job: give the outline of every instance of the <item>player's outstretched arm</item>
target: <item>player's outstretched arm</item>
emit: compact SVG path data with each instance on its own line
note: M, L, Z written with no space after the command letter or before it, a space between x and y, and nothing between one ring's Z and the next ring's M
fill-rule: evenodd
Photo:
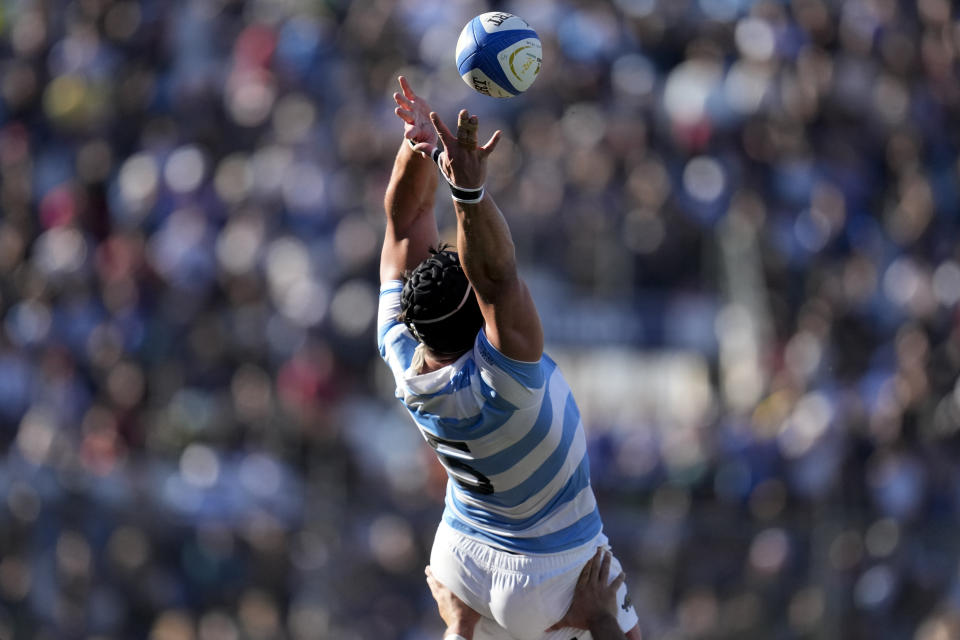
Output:
M476 202L453 201L458 220L457 246L465 273L476 291L488 338L493 346L509 358L529 362L539 361L543 350L543 336L541 322L529 290L518 274L514 244L506 220L490 195L484 193ZM452 185L468 191L481 187L485 184L487 159L498 143L502 132L496 131L484 146L477 146L478 118L464 110L459 113L456 138L435 113L429 114L444 149L437 160L441 170Z
M475 627L480 618L480 614L474 611L434 577L431 569L428 565L425 569L426 578L432 594L437 604L439 612L447 627L444 637L459 636L465 640L472 640Z
M408 140L425 147L435 146L436 133L429 118L430 108L426 101L414 93L405 77L399 77L401 91L393 94L397 105L395 112L404 123L404 139L398 151L384 199L386 226L380 269L381 282L399 278L404 271L412 269L429 255L428 248L439 244L439 235L433 210L437 179L436 167L429 157L413 150Z
M593 558L584 566L577 583L572 603L563 619L551 627L548 631L570 627L589 630L595 640L624 640L628 637L621 631L617 619L617 591L626 578L622 572L613 582L608 583L611 554L599 547Z

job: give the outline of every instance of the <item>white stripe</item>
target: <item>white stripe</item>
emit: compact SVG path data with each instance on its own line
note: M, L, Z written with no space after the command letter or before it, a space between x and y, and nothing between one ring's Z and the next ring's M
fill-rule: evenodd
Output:
M512 467L504 472L490 477L491 483L500 491L507 491L519 485L532 475L556 449L562 443L564 414L570 391L562 376L553 376L551 380L550 393L550 399L552 407L552 419L550 428L541 442L532 450Z
M546 395L547 387L546 384L535 393L539 400L535 405L516 411L503 425L487 435L470 441L469 445L472 452L476 458L485 458L497 454L513 445L526 436L535 425L541 409L542 403ZM570 392L569 387L556 367L548 382L552 399L556 393L566 394ZM482 394L478 379L474 379L478 394ZM551 420L556 421L555 412ZM552 422L550 428L556 428Z
M522 439L527 436L536 423L539 412L538 408L534 407L530 409L514 412L501 426L490 433L477 439L469 440L468 443L473 459L487 458L498 454L517 444Z
M384 343L388 348L388 357L392 351L397 351L394 349L390 349L389 346L396 340L406 331L407 331L405 326L401 324L396 324L387 331L384 336Z
M384 338L386 361L394 375L396 386L400 389L404 387L405 369L407 365L401 359L400 350L390 346L406 330L405 326L401 324L389 329Z
M539 491L523 502L513 507L503 507L472 498L469 493L454 487L457 499L464 504L481 509L493 514L502 515L511 519L521 519L530 517L541 509L564 487L579 465L586 452L586 443L581 430L574 438L567 457L555 477Z
M401 397L410 410L415 411L419 410L446 418L461 420L475 416L481 411L482 399L476 397L470 385L454 392L449 392L434 396L438 392L453 381L471 355L468 351L456 361L437 370L421 374L416 374L408 369L404 374L404 378L400 386L403 391Z
M408 370L406 374L406 385L411 395L415 396L428 395L435 393L441 389L452 380L463 366L466 359L471 355L467 352L462 355L454 362L436 370L421 374Z
M479 378L472 374L469 385L459 390L428 398L422 399L413 394L404 399L412 406L420 407L425 411L435 415L457 419L463 419L475 416L481 410L484 400L480 392ZM417 385L418 389L428 394L442 388L454 377L452 375L441 379L432 380L430 384Z
M460 390L426 398L414 395L409 395L404 398L405 402L413 409L419 408L428 413L448 418L460 420L475 416L480 413L482 400L478 400L470 386L468 386Z
M378 309L378 316L377 325L378 329L389 323L397 322L396 317L399 312L401 304L400 292L396 291L389 293L382 293L386 290L402 286L401 280L392 280L384 283L381 287L381 294Z
M523 532L525 537L537 537L556 532L574 524L586 516L594 512L596 508L596 502L592 487L588 485L582 489L576 497L532 528L527 529Z

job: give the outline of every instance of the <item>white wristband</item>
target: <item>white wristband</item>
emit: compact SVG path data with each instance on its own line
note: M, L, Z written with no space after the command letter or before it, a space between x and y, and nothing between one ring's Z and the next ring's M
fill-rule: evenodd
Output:
M466 640L463 636L456 634L449 634L445 636L443 640Z

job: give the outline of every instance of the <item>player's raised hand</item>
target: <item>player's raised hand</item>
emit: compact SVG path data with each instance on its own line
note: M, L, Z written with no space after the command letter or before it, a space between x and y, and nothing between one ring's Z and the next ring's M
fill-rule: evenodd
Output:
M476 115L471 115L464 109L459 112L457 131L455 137L434 111L429 114L434 127L443 147L443 152L436 158L441 170L450 182L463 189L474 189L483 185L486 177L486 160L498 144L502 131L496 130L484 146L478 146L478 119Z
M427 101L414 92L405 76L398 76L401 92L396 92L392 95L398 106L395 109L395 113L405 123L404 130L404 137L415 143L414 149L428 157L437 144L437 132L430 119L431 110Z

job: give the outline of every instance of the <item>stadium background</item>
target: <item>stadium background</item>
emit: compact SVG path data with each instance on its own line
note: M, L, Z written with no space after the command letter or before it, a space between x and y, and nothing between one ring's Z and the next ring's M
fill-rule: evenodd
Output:
M511 223L522 265L544 317L549 350L566 366L586 418L594 479L608 532L624 565L647 638L845 638L941 640L960 637L960 467L957 462L960 415L960 164L960 22L949 0L645 0L585 1L291 0L3 0L0 14L0 638L303 638L433 640L442 629L421 574L441 507L442 475L396 402L372 334L384 189L401 131L390 97L400 72L448 119L463 105L480 114L482 135L502 126L506 135L493 159L489 184ZM473 15L493 8L513 11L535 25L544 44L544 70L528 95L499 102L472 93L457 77L451 58L459 28ZM453 209L440 192L439 219L449 234Z

